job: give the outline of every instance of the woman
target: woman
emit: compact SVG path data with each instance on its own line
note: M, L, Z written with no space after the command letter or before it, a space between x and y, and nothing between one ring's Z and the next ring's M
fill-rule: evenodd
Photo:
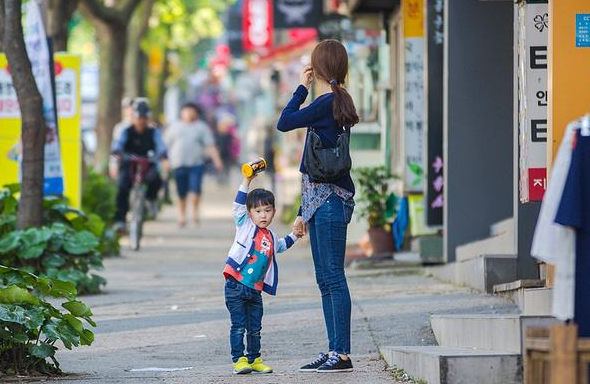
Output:
M350 333L351 301L344 271L344 262L347 228L354 206L355 187L349 173L331 183L317 183L310 179L302 161L300 168L302 175L302 204L294 226L295 233L305 233L308 227L317 283L321 293L323 310L329 343L327 353L321 353L317 359L299 369L301 371L334 372L350 372L353 368L349 357L350 349ZM284 132L303 127L313 128L320 137L324 147L335 147L339 136L344 132L343 128L350 128L359 121L352 99L343 87L348 69L348 58L344 46L336 40L325 40L318 44L312 53L310 67L305 68L301 75L301 84L283 111L276 127ZM300 109L307 96L312 80L319 96L307 107Z

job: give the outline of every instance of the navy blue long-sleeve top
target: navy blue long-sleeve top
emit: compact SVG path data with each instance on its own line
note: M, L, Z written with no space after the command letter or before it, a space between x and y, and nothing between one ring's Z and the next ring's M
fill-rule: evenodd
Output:
M313 128L320 138L325 147L335 147L339 136L342 132L342 128L336 122L333 115L333 105L334 95L330 93L322 95L317 98L307 107L300 109L301 104L303 104L308 94L307 88L300 84L283 110L277 124L278 131L286 132L300 128ZM353 194L355 193L355 187L349 172L348 173L332 183L333 184L349 191ZM300 168L301 173L307 174L302 158ZM303 158L307 147L305 144Z

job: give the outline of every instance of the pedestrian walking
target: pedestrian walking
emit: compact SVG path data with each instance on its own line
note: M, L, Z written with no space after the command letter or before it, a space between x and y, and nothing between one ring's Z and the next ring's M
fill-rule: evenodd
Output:
M236 163L237 159L237 155L234 148L236 144L237 135L235 127L235 120L234 116L224 111L217 119L216 125L217 127L215 135L216 143L221 158L224 163L224 167L223 171L219 172L218 179L219 184L224 185L229 184L230 174L231 170Z
M168 156L175 180L178 194L180 200L178 222L183 227L186 223L187 195L192 194L192 216L195 223L199 222L199 206L202 189L202 181L205 169L205 162L207 158L211 158L218 172L223 169L223 163L215 146L214 138L209 127L205 122L199 119L199 109L194 103L186 103L181 108L181 121L170 125L165 131L163 137L168 149Z
M269 228L275 214L275 199L272 192L262 189L248 190L253 177L244 178L238 192L233 207L233 212L236 228L236 235L228 256L223 274L226 280L225 287L225 301L231 319L230 340L234 374L244 374L252 372L261 373L271 373L273 368L263 363L260 352L260 345L263 310L262 291L272 295L276 294L278 282L278 271L276 254L284 252L291 247L302 233L292 233L283 238L278 238ZM247 354L244 356L244 334L247 340Z
M302 203L294 227L294 231L304 233L309 230L316 280L320 291L328 339L327 351L321 353L317 359L301 367L299 371L336 372L349 372L354 369L350 358L351 300L344 270L344 264L347 230L353 212L355 187L350 174L350 164L339 168L336 176L322 181L318 180L321 169L339 167L340 157L330 164L317 164L312 161L316 146L307 146L312 141L326 148L340 147L342 155L349 155L348 141L349 129L359 121L353 101L343 86L348 70L348 57L344 46L336 40L324 40L317 45L311 54L311 65L303 70L300 77L301 83L282 112L277 125L278 130L285 132L295 129L307 127L307 137L300 169L302 176ZM306 98L312 82L319 96L308 106L300 109ZM342 142L347 145L341 149ZM315 179L310 176L312 170Z

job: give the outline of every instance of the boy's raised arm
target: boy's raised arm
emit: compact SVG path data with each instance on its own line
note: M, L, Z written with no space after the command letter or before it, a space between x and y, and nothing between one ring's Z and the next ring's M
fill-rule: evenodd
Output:
M250 178L244 178L238 190L235 200L233 204L233 214L235 223L238 227L242 225L246 222L247 216L247 212L246 201L250 183L252 179Z

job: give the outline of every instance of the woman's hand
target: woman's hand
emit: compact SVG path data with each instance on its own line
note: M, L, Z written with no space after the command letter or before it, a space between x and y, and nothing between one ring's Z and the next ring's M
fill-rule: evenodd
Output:
M306 235L306 225L301 216L298 216L295 221L293 227L293 233L298 237L302 237Z
M300 80L301 84L305 86L308 90L309 89L313 80L313 71L311 67L312 66L305 66L300 75Z

